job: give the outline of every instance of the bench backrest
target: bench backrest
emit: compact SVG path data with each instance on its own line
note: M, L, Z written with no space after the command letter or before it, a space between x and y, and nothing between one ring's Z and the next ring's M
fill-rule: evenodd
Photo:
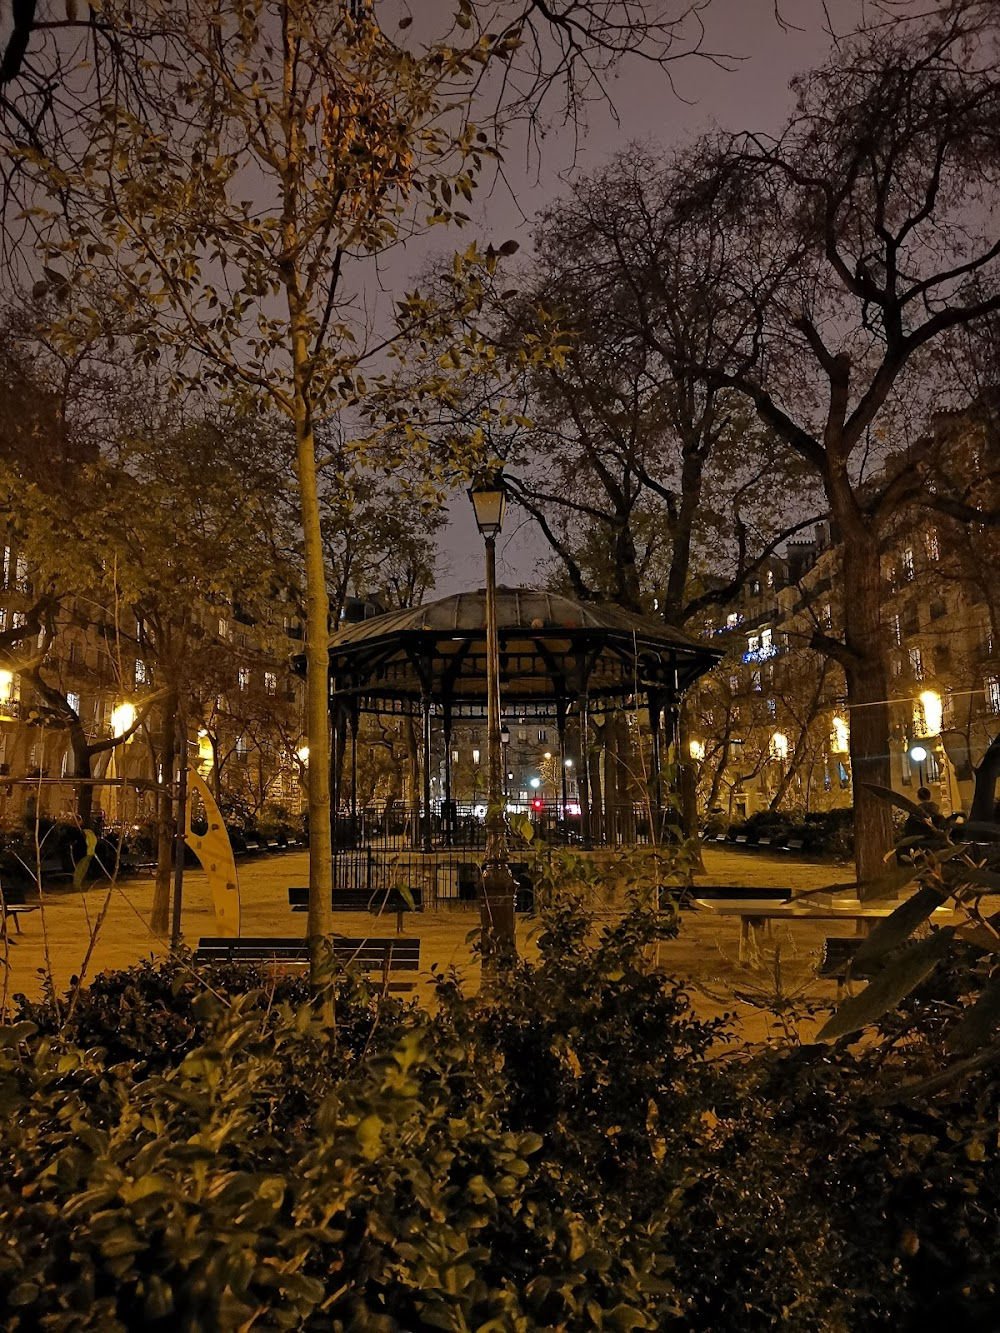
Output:
M371 911L376 913L383 909L389 911L410 911L410 904L398 890L334 889L331 896L332 909ZM308 886L295 886L288 889L289 905L295 910L304 910L308 908L309 891ZM421 910L421 890L411 890L415 910Z
M744 886L709 886L695 885L693 892L695 898L709 900L730 900L737 901L741 899L787 901L792 898L794 892L791 888Z
M308 941L300 937L243 937L235 939L223 937L204 937L200 939L196 956L201 961L309 961ZM338 937L332 941L334 959L342 965L352 964L364 971L384 970L417 970L419 966L420 939L380 938L354 938Z

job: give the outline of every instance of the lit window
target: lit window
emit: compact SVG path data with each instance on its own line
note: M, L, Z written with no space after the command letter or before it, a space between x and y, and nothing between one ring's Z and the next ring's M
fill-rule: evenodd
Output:
M547 740L547 731L543 729L539 729L537 734L538 742L541 743L545 743Z
M15 570L15 585L18 591L26 591L28 586L28 568L26 558L19 556L16 561Z
M225 639L228 635L228 623L226 619L220 618L218 622L218 631L219 637Z
M472 749L472 761L474 765L478 765L480 762L480 753L481 753L479 749Z
M453 764L457 764L459 761L459 752L457 749L451 751L451 759Z
M940 557L940 548L938 535L935 528L931 528L926 535L926 540L927 552L929 560L936 562Z
M774 585L774 574L773 570L768 569L766 576L766 584L768 588L772 588Z
M985 685L985 689L987 705L990 711L995 714L1000 714L1000 681L995 677L986 678Z
M249 688L250 682L250 669L247 667L240 667L238 673L238 682L240 690L245 690Z
M760 693L762 686L761 672L757 669L751 673L751 682L753 690Z
M891 663L891 671L893 676L899 676L902 672L903 665L901 657L897 654L893 654L890 659Z
M66 696L67 705L79 716L81 704L81 699L79 693L73 692L68 692Z
M908 547L901 552L901 559L900 568L902 581L907 582L912 581L914 574L914 553L912 548Z
M730 613L727 617L726 623L728 628L735 628L739 622L739 618L737 613Z
M275 673L266 671L264 674L264 681L265 693L269 695L275 695L277 687L277 677Z
M761 652L765 655L769 654L772 648L773 640L773 634L771 628L766 628L762 630L760 638L761 646Z
M896 614L890 617L889 625L890 631L890 639L893 645L900 646L902 642L902 621L900 615Z
M3 551L2 569L3 587L6 588L10 586L12 563L12 551L10 546L4 546Z
M928 736L933 736L940 733L943 719L943 708L941 695L933 690L926 690L919 695L919 707L924 729L920 734Z
M772 719L776 718L776 700L773 698L768 698L766 702L768 716Z
M833 622L832 607L830 603L826 603L823 608L822 624L827 628L832 627Z
M236 754L238 759L246 759L248 751L248 741L245 733L241 733L238 737L236 743Z
M788 739L786 735L776 731L771 737L770 746L770 756L775 759L782 760L786 759L788 755Z
M737 693L739 686L739 679L737 675L731 675L729 679L730 688L733 693Z
M836 716L833 718L830 742L830 748L833 753L845 753L849 747L849 729L847 721L843 717Z
M148 683L148 674L146 665L142 659L136 659L135 664L135 682L136 686L143 685Z
M689 750L691 758L696 761L704 761L706 750L704 742L696 739L692 739L689 744Z
M748 653L751 655L755 655L759 652L760 646L760 638L756 635L748 636Z
M922 654L920 648L916 647L910 647L908 654L911 672L915 680L919 681L923 679L923 671Z

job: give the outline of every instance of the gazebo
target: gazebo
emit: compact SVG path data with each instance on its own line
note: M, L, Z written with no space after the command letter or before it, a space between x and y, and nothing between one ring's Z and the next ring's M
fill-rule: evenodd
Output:
M722 653L655 619L595 602L578 602L552 592L500 586L496 590L501 706L506 716L554 722L561 752L565 751L567 726L573 726L581 755L588 753L593 716L617 710L646 713L651 734L650 761L646 782L652 826L659 827L661 776L666 748L676 742L677 707L685 689L720 660ZM486 717L486 591L481 589L345 625L332 635L329 645L330 712L334 735L333 808L350 808L351 828L356 827L358 727L362 713L407 715L417 721L422 744L420 850L431 853L439 842L449 845L453 810L451 761L453 729L460 723ZM444 757L440 821L432 822L432 744L435 726L439 727ZM579 765L580 832L584 848L593 844L588 764Z

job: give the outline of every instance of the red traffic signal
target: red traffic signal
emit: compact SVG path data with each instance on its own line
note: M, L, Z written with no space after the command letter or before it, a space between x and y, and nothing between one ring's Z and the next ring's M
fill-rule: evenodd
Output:
M532 811L539 812L543 811L545 806L544 799L540 797L534 797L531 802Z

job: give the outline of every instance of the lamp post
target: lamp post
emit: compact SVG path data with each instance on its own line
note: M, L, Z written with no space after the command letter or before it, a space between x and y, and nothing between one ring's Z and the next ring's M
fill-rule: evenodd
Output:
M508 771L509 745L511 737L510 731L506 723L501 723L500 735L503 781L503 794L505 805L509 797L509 783L511 775Z
M487 786L486 844L484 859L481 904L484 967L488 968L504 956L512 957L516 949L514 915L516 887L508 863L507 833L503 797L499 670L499 649L496 610L495 544L503 524L506 508L506 495L501 471L495 470L481 474L469 489L479 530L484 539L486 554Z
M918 765L918 787L924 787L924 770L923 766L928 756L928 752L925 746L917 741L911 744L908 752L910 760Z

